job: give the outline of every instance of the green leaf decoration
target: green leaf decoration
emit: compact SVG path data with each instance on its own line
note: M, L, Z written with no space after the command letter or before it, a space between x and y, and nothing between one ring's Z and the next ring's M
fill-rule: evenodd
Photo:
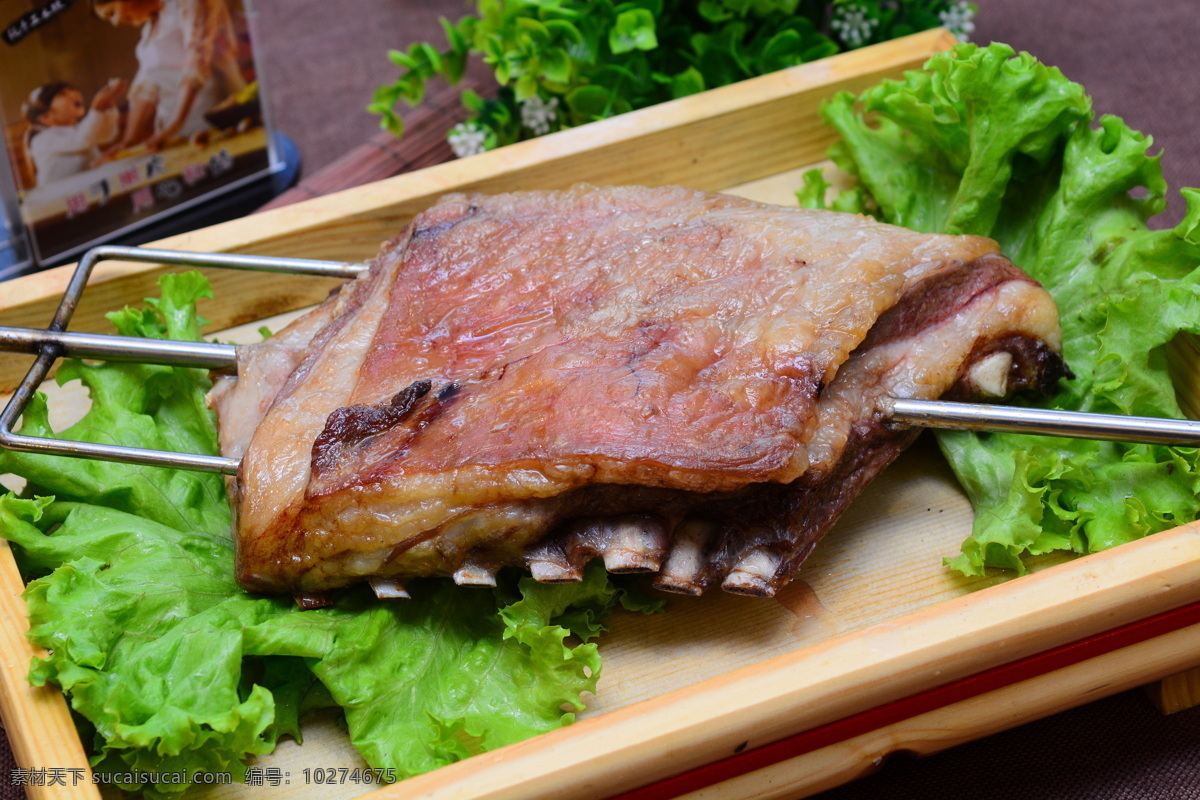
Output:
M645 9L634 9L620 13L617 17L616 22L609 34L609 47L614 54L626 53L635 50L653 50L658 44L655 32L655 21L653 15Z
M1065 359L1077 376L1041 405L1059 409L1181 418L1163 347L1182 331L1200 334L1200 192L1184 189L1188 215L1174 230L1149 230L1145 221L1164 208L1167 188L1150 139L1111 115L1095 120L1085 90L1029 55L996 43L985 49L966 44L931 58L923 70L867 90L858 99L845 93L827 102L821 112L843 139L831 154L838 165L859 179L858 199L869 198L885 220L919 230L986 235L996 239L1005 253L1049 290L1059 305ZM951 565L973 576L990 566L1024 571L1023 557L1059 550L1087 553L1129 541L1200 517L1200 450L1011 435L942 432L937 440L977 510L974 532ZM805 203L813 202L814 190L805 185Z
M402 72L396 81L377 92L367 108L381 117L381 127L399 132L404 128L394 108L400 101L413 105L422 101L429 81L439 76L454 84L465 74L467 58L474 55L489 66L502 91L481 109L471 106L468 121L494 132L496 147L533 136L534 132L520 125L519 103L537 96L545 100L556 98L570 113L550 129L585 123L833 55L842 50L831 24L843 2L784 0L629 0L625 2L574 0L475 0L475 12L452 24L443 20L444 48L418 42L405 52L391 51L387 56ZM879 41L942 25L941 14L953 13L959 19L974 13L974 8L944 0L903 0L895 4L856 3L872 21L871 41ZM587 87L599 87L608 93L601 104L597 92Z

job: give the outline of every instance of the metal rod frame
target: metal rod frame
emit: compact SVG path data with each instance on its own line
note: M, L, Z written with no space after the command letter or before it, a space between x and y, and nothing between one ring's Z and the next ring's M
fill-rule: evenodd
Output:
M240 461L222 457L29 436L15 433L16 422L57 360L67 355L124 361L135 361L197 367L226 367L236 365L236 348L231 345L166 341L88 334L66 333L66 328L78 304L95 265L106 260L162 264L173 266L210 267L288 273L349 279L368 269L366 265L265 256L202 253L107 245L90 249L78 263L47 331L0 327L0 349L37 354L37 358L0 415L0 449L87 458L236 475Z

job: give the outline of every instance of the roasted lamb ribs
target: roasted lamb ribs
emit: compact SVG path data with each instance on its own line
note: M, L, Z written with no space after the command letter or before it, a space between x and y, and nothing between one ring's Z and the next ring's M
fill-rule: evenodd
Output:
M766 597L785 584L855 495L917 435L879 420L880 398L1000 398L1022 389L1049 391L1064 373L1055 305L1046 292L981 237L920 234L855 215L772 206L688 189L578 186L566 191L449 196L419 216L380 252L371 269L279 334L244 351L236 381L224 380L214 391L224 454L244 459L232 487L240 581L248 590L310 594L369 579L379 594L402 594L405 579L448 574L461 584L490 585L501 566L525 567L540 581L577 581L586 562L600 556L610 571L651 571L659 588L697 595L715 583L732 592Z

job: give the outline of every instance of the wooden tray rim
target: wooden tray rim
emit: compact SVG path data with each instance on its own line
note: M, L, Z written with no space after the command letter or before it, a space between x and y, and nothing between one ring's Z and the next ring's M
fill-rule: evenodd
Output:
M414 778L366 795L374 800L405 797L470 798L510 798L615 797L661 780L662 764L671 763L676 776L768 744L969 679L988 680L987 673L1027 659L1052 671L1063 666L1054 651L1074 647L1081 658L1107 640L1120 646L1193 625L1200 596L1200 523L1193 523L1078 559L730 672ZM930 710L918 703L912 713Z

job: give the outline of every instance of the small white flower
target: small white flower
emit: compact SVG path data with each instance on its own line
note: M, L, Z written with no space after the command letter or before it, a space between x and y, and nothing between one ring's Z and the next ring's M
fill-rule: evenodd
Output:
M456 124L451 130L447 138L452 150L457 157L462 158L481 153L485 151L485 143L487 138L488 130L474 122Z
M520 102L522 124L536 135L542 135L548 133L557 118L556 108L559 102L558 97L553 97L548 101L544 101L538 94Z
M969 3L964 1L955 3L939 14L942 24L956 36L959 41L967 42L971 33L976 29L973 20L975 13Z
M856 4L839 4L835 7L834 16L830 24L832 28L849 47L854 48L860 47L868 41L879 21L869 17L865 8Z

